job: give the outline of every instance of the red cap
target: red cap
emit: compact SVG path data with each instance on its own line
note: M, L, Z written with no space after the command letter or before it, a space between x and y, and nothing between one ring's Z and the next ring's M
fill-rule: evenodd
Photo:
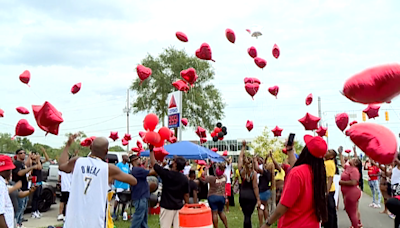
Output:
M0 172L8 170L11 170L15 168L15 166L12 161L10 156L5 155L0 155Z
M323 158L325 155L327 151L327 144L323 138L319 136L304 135L304 140L309 151L312 155L318 158Z

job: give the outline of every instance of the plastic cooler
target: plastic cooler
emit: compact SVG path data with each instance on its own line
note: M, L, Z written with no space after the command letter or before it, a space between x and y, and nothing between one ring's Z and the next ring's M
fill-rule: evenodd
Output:
M186 204L179 212L179 214L180 228L213 228L212 217L211 209L210 208L203 204Z

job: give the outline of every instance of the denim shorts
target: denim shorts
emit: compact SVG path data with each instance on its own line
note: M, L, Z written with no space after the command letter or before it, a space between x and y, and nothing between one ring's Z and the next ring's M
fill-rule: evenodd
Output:
M271 192L272 191L269 190L259 193L260 199L262 201L267 201L271 196Z
M210 207L212 211L216 211L221 212L224 210L225 202L225 197L223 196L215 195L212 195L208 196L208 202Z

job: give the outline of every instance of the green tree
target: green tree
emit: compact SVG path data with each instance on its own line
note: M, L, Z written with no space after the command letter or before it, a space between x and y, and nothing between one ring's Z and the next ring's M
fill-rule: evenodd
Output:
M110 146L109 151L120 152L125 151L121 146L117 145L111 147Z
M5 133L0 133L0 152L5 153L15 153L16 150L20 148L21 148L22 145L16 140L12 140L11 137L12 137L11 134Z
M138 94L133 105L133 112L137 113L141 111L154 112L161 120L164 127L164 118L167 114L168 109L167 98L168 94L176 90L171 84L177 80L181 79L180 74L181 71L192 67L195 68L198 78L192 89L187 93L183 93L182 103L182 116L189 119L189 126L201 126L209 130L213 129L215 123L223 118L225 105L222 101L220 92L211 82L214 77L214 71L209 61L200 60L194 56L190 56L183 50L177 50L172 47L169 47L157 57L148 55L142 60L141 64L152 69L152 75L142 83L138 77L134 82L130 88Z
M69 154L74 155L77 150L79 156L87 156L90 152L90 148L81 146L80 143L86 138L87 138L86 134L83 132L77 132L78 136L75 141L75 142L72 143L69 150ZM64 144L66 145L67 142L69 138L73 133L68 133L65 135L67 139ZM65 146L61 147L63 148L60 148L60 153L63 151L63 150ZM60 154L56 157L58 158Z

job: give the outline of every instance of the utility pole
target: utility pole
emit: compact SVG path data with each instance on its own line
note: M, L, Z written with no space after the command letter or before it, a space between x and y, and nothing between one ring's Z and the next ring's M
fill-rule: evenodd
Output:
M127 134L129 134L129 114L131 110L130 104L129 101L129 88L127 91L127 102L126 106L123 111L127 114ZM127 149L127 153L129 153L129 142L128 140Z
M322 98L318 97L318 114L319 118L323 119L322 118L321 111L321 99ZM321 119L319 122L319 126L321 126Z

